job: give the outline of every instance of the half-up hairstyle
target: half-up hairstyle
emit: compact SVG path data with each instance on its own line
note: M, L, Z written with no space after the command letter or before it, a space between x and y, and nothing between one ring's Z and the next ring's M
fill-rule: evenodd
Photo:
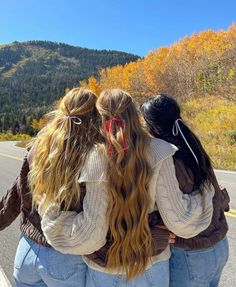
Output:
M145 271L148 261L152 254L151 237L148 221L148 215L150 200L148 190L149 182L152 174L151 169L147 160L147 153L150 139L142 128L137 111L130 95L122 90L116 89L102 91L97 101L97 109L102 117L103 125L103 132L105 139L105 143L102 147L108 162L107 174L108 182L108 188L110 200L109 221L111 246L108 253L107 263L107 267L125 271L127 280L130 280Z
M79 88L74 88L63 98L58 108L50 115L51 119L49 123L38 133L34 146L35 150L33 159L29 175L30 186L33 193L33 202L37 203L44 194L45 198L44 203L45 208L51 202L63 204L65 210L68 210L72 202L72 199L79 199L80 195L80 190L78 180L79 176L87 155L94 144L99 141L100 135L100 128L101 120L96 108L96 103L97 97L90 90Z
M149 99L141 105L141 112L145 120L147 128L151 135L165 140L176 145L180 149L176 152L175 157L181 159L184 163L192 172L194 176L194 189L201 189L201 185L205 183L212 183L215 179L211 162L209 157L203 147L200 141L187 125L184 121L182 121L180 108L177 102L170 96L163 94L159 94ZM178 124L182 132L193 152L192 154L183 137L180 132L176 135L173 134L173 126L179 118ZM196 155L197 162L193 154L193 153Z

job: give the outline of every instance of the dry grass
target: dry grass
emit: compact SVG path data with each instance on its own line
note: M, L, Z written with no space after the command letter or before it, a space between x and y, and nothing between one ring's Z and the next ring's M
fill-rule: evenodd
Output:
M18 134L14 135L10 133L0 133L0 141L11 141L30 140L31 138L32 137L26 134Z
M190 100L182 104L183 112L183 117L199 137L206 150L209 154L216 168L236 170L236 103L232 101L210 96L204 98L198 98Z
M20 141L16 143L16 145L17 147L26 148L27 144L31 141L27 140L23 140L25 141Z

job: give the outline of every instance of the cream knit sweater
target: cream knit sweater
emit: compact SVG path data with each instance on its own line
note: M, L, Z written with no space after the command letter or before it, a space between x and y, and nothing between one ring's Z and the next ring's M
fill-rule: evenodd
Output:
M78 254L83 255L92 253L102 247L106 242L106 237L108 230L108 219L107 215L108 203L108 195L104 173L106 169L106 161L95 145L88 156L78 182L86 182L86 194L83 203L83 211L79 214L72 211L60 211L59 206L53 204L47 208L44 213L39 206L39 212L42 218L42 229L48 242L56 249L63 253ZM150 150L148 159L153 170L153 175L149 186L150 198L150 213L154 210L158 209L167 228L178 236L185 238L193 237L207 228L211 221L213 210L212 199L214 195L214 188L211 186L206 186L202 195L198 192L190 195L182 193L175 175L175 169L172 156L177 151L176 147L160 139L151 139L150 144ZM163 260L168 259L170 255L169 248L151 260L151 263ZM97 266L92 262L86 259L86 262L93 268L108 272L102 268Z

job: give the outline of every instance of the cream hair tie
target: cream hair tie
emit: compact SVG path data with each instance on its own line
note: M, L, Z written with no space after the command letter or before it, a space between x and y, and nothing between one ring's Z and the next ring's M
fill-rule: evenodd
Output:
M66 116L67 119L69 124L69 130L68 137L66 145L65 154L65 160L67 160L69 145L71 135L72 123L72 122L77 125L83 124L82 123L82 121L80 117L78 116Z
M181 135L185 142L195 159L199 167L199 163L197 158L195 154L190 146L183 133L179 125L179 121L182 122L183 122L182 119L178 118L174 123L172 130L172 134L175 136L177 136L179 133L179 131Z

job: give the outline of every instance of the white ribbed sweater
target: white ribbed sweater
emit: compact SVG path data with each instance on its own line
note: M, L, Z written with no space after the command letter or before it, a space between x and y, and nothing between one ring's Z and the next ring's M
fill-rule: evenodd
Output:
M39 207L42 219L42 229L48 242L56 249L63 253L78 254L83 255L92 253L102 247L106 242L106 237L108 230L108 219L106 214L108 207L108 195L106 187L106 180L104 176L104 171L106 168L106 160L95 146L87 158L79 180L86 183L86 194L83 203L83 211L79 214L72 211L65 212L60 210L59 206L52 204L43 213ZM176 150L176 147L160 139L151 139L150 144L150 150L148 159L153 170L153 175L149 186L150 198L150 213L154 210L158 209L167 228L178 236L185 238L193 237L207 228L211 221L213 210L212 199L214 195L214 188L211 186L206 186L202 195L200 193L190 194L183 194L179 188L179 185L175 175L175 169L172 157ZM159 255L153 261L168 259L170 254L168 248ZM91 267L108 272L87 260L86 260Z

